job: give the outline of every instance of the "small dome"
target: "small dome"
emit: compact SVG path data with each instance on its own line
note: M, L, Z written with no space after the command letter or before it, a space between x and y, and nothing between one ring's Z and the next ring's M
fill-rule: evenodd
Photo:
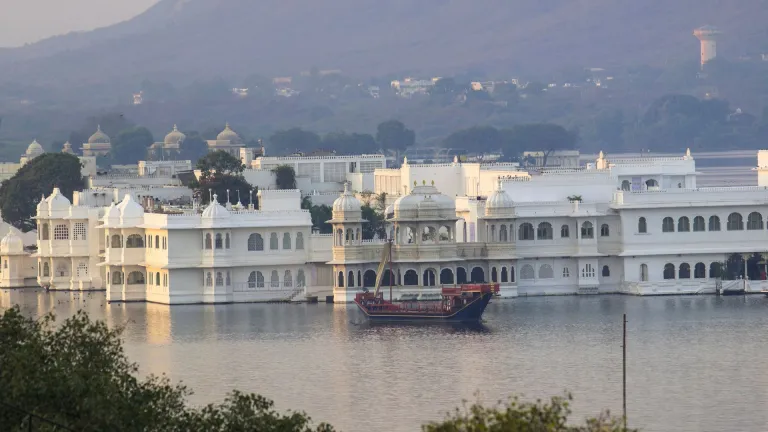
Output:
M62 151L61 149L62 153L74 154L74 152L72 148L72 146L68 140L63 146Z
M88 143L91 144L109 144L110 140L109 136L102 132L99 125L98 127L97 125L97 131L88 139Z
M173 130L165 136L164 140L164 144L168 145L169 144L179 144L187 137L183 133L179 131L176 125L174 125Z
M344 190L340 197L334 201L332 207L334 219L339 219L360 218L362 204L349 189L348 183L344 183Z
M71 203L67 198L62 195L59 188L55 187L52 193L46 200L48 204L48 208L50 212L59 211L68 211Z
M107 208L103 220L108 226L115 226L119 225L120 215L120 211L117 207L114 202Z
M213 194L213 199L206 209L202 212L202 217L206 219L225 219L230 217L230 214L228 210L217 202L217 194Z
M217 139L219 141L229 141L234 144L242 142L238 134L231 129L229 123L226 123L225 129L222 132L218 134Z
M408 195L398 198L393 205L396 218L451 218L455 216L455 201L449 197L441 194L434 185L425 185L415 186Z
M38 156L43 154L44 150L42 146L35 140L28 146L28 147L25 153L28 159L31 159Z
M0 240L0 251L3 255L12 254L16 254L23 253L23 242L21 238L16 234L14 232L12 228L9 228L9 232Z
M144 213L144 209L140 204L133 200L131 194L126 194L121 203L117 205L117 209L119 209L120 213L121 220L125 223L126 219L130 219L143 218Z
M42 195L40 200L36 207L36 216L40 217L44 215L47 211L47 203L44 195Z
M507 211L515 206L511 198L502 187L500 180L497 189L489 196L486 202L485 210L487 216L495 215L497 213Z

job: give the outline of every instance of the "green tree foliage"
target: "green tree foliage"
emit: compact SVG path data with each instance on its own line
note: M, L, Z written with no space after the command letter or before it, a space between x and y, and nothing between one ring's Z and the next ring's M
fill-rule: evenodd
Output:
M471 150L474 152L490 152L499 151L502 145L500 133L498 129L488 126L475 126L470 128L457 131L451 134L443 140L443 147L450 148Z
M341 155L350 154L367 154L376 153L378 149L377 143L370 134L364 134L340 132L327 133L322 140L322 148L328 150L332 150Z
M405 127L403 123L397 120L390 120L381 123L377 126L376 141L383 150L395 152L399 159L399 153L414 145L415 141L415 132Z
M224 151L209 152L197 162L196 168L202 171L199 179L191 184L192 188L200 190L203 204L208 204L211 195L216 194L220 203L227 203L227 190L229 190L229 202L234 205L238 201L238 191L242 203L246 205L250 193L253 189L255 201L255 188L245 180L242 174L245 168L239 159Z
M241 175L245 168L240 159L233 156L227 152L221 150L213 152L207 153L204 157L200 158L195 167L200 170L202 178L207 178L216 174L233 175Z
M154 139L151 133L147 128L141 127L135 127L119 132L116 137L112 139L111 159L114 164L135 164L140 160L147 158L147 151L150 145L154 144Z
M574 148L578 138L577 134L568 131L561 126L549 123L536 123L532 124L527 124L517 125L507 132L504 133L503 142L503 150L505 155L519 154L527 150L536 150L544 152L543 165L546 166L548 157L552 151L559 150L566 150Z
M431 423L423 426L421 431L428 432L488 432L492 431L505 432L628 432L632 430L624 428L622 418L611 417L609 413L605 412L594 418L587 419L584 425L574 426L568 424L568 417L571 413L570 404L571 398L569 394L565 397L553 397L547 402L539 400L532 402L521 402L516 398L511 399L507 404L494 406L489 408L477 403L469 407L457 408L453 413L449 413L444 421Z
M0 187L0 210L4 221L25 232L35 229L35 224L32 218L36 212L36 206L42 195L48 196L52 191L54 187L59 187L62 194L71 200L74 191L81 190L84 186L79 159L75 156L63 153L47 153L35 158L26 164L11 178L3 181Z
M332 219L332 208L327 205L313 205L309 208L312 221L313 228L318 230L321 234L328 234L332 233L332 226L326 222Z
M208 147L206 142L198 132L190 132L185 134L187 136L180 145L180 149L179 156L181 160L186 160L195 161L206 156L208 152Z
M364 240L368 240L376 238L382 239L386 237L386 230L385 226L384 215L369 205L366 204L361 207L362 214L362 218L366 220L362 225L362 236Z
M276 132L269 138L270 150L279 153L284 153L305 152L320 149L322 140L319 135L313 132L303 130L300 128L293 128Z
M24 317L17 306L7 310L0 317L0 399L0 423L6 427L2 430L28 430L24 413L10 408L6 404L31 413L68 428L82 432L120 431L247 431L251 430L294 431L333 431L330 426L323 424L313 427L310 418L299 412L280 413L274 410L272 401L256 395L233 392L220 404L211 404L201 408L192 408L185 399L191 392L183 386L171 384L166 377L137 378L138 366L127 359L122 344L120 329L110 329L104 322L93 322L82 310L59 325L54 325L54 316L47 315L37 320ZM44 426L38 422L33 430L54 430L53 426Z
M275 175L275 181L278 189L296 189L296 180L295 171L293 167L289 165L281 165L272 169L272 171Z

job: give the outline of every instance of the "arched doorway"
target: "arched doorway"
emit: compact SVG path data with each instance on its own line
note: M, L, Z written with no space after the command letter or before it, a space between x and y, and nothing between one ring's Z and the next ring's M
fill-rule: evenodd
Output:
M423 286L435 286L435 270L433 269L428 269L424 271L423 276Z
M384 271L382 278L381 286L385 286L396 285L396 280L395 282L394 273L390 270L388 269Z
M413 286L418 285L418 276L415 270L407 270L403 276L403 285L408 286Z
M337 287L344 287L344 273L343 271L339 271L338 274Z
M463 284L467 283L468 279L467 278L467 274L466 270L462 267L458 267L457 270L456 274L456 278L457 284Z
M373 270L367 270L363 275L363 287L374 287L376 283L376 272Z
M441 270L440 275L440 284L444 284L445 285L450 284L454 284L454 275L452 270L447 268Z
M485 282L485 278L484 271L481 267L474 267L471 272L471 282L474 283L483 283Z

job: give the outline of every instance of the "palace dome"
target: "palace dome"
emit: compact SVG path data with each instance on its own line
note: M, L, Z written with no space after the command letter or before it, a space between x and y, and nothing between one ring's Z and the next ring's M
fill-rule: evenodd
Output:
M120 212L120 216L123 223L128 219L138 219L143 218L144 214L144 210L142 206L137 202L133 200L131 194L126 194L123 199L121 203L117 207Z
M31 160L33 158L41 155L45 152L42 146L35 140L28 146L28 147L25 153L26 157Z
M455 201L449 197L440 193L434 185L423 185L419 186L415 186L408 195L398 198L393 205L395 218L451 218L455 217Z
M174 125L173 130L165 136L164 140L164 144L168 145L170 144L174 145L179 144L187 137L183 133L178 130L177 125Z
M55 211L64 211L68 212L71 205L71 203L66 197L62 195L59 188L55 187L52 193L46 200L48 204L48 208L51 213Z
M3 255L23 253L23 242L21 238L13 232L13 228L9 228L9 232L0 240L0 251Z
M109 136L102 132L99 125L96 132L88 139L88 144L108 144L111 142Z
M362 204L349 189L348 183L344 183L344 190L340 197L335 200L332 205L333 217L334 220L354 219L361 219L361 210Z
M501 181L499 181L497 189L488 197L485 207L485 216L501 216L508 215L512 210L514 206L514 203L511 198L501 186Z
M36 216L38 217L45 216L47 213L47 203L46 199L44 195L42 195L40 200L36 207Z
M119 225L120 215L120 211L117 207L114 202L107 208L103 220L106 225L112 227Z
M217 202L217 194L213 194L213 199L206 209L202 212L202 217L206 219L225 219L230 217L230 214L228 210Z
M229 123L226 123L225 128L223 131L219 133L217 137L217 141L229 141L234 144L241 143L241 139L237 133L231 129Z

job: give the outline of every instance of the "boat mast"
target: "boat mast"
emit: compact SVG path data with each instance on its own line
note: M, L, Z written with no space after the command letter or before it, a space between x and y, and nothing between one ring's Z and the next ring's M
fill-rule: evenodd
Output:
M392 278L393 280L392 263L392 239L390 239L389 248L389 267L390 297L390 302L394 301L393 300L393 292L392 288L393 284Z
M627 329L627 325L626 312L623 315L623 342L622 346L623 350L623 416L624 430L627 430L627 421L626 398L626 359Z

